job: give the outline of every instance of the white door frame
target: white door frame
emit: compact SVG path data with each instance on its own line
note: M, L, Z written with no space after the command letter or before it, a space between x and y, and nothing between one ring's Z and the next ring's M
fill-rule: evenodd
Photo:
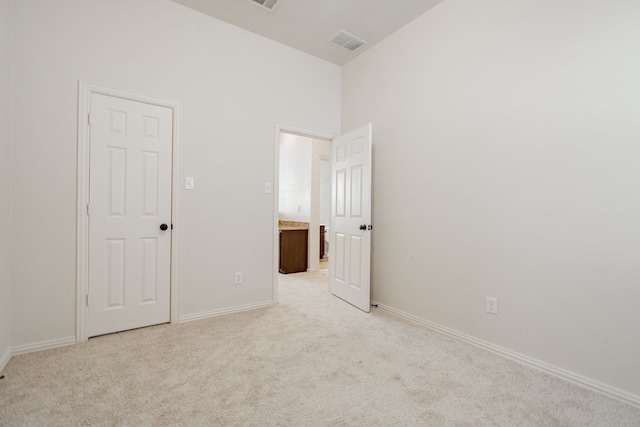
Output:
M282 132L305 137L328 140L333 140L337 135L307 130L291 126L275 123L274 148L274 181L272 185L274 201L273 228L273 250L272 254L273 266L273 276L272 281L273 297L273 304L278 304L278 271L279 267L278 263L279 259L279 229L278 225L279 217L279 197L280 145L280 135Z
M180 144L179 137L181 105L178 101L165 100L98 86L80 81L79 86L78 113L77 189L77 238L76 287L76 342L83 342L88 340L87 323L88 309L87 311L89 244L89 224L87 212L89 197L89 153L90 129L88 124L91 98L91 94L100 94L173 109L172 178L172 215L171 222L174 226L171 239L170 308L170 323L178 323L178 246L180 229L176 225L178 224L181 189L179 184L180 170L179 156L180 152Z

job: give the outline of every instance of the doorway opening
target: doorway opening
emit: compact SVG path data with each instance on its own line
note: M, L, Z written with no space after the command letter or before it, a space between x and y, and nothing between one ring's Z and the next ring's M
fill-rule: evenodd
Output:
M371 270L371 218L372 124L368 123L339 136L320 135L276 125L275 144L275 169L279 178L275 186L274 221L274 254L273 302L278 303L278 277L280 273L311 272L320 271L320 234L324 234L320 228L320 189L321 161L331 159L331 202L328 247L330 252L327 279L328 291L365 312L370 312ZM287 155L283 144L300 136L306 141L321 140L330 151L324 153L318 148L315 153L310 141L309 148L294 142L290 144L293 150L305 153L291 154L295 162L304 163L309 170L299 178L287 176L288 170L280 165ZM282 265L282 261L293 258L302 253L302 260L297 258L295 267ZM312 177L316 187L308 197L308 206L303 195L312 185ZM299 199L286 199L288 192L298 193ZM290 251L291 256L283 255L283 251Z
M331 210L331 141L334 136L282 126L276 126L276 147L275 201L274 217L275 221L274 276L274 301L278 302L278 278L291 274L325 271L325 276L329 266L329 245ZM327 286L329 280L324 280Z

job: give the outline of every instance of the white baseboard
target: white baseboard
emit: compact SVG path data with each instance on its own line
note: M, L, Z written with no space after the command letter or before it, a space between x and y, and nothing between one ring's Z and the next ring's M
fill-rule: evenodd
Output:
M623 402L632 406L640 408L640 396L628 392L611 386L567 370L493 344L458 331L404 312L400 310L372 301L373 304L377 304L378 308L401 318L426 327L494 353L533 368L591 390Z
M2 372L11 358L12 354L12 350L10 347L0 358L0 372Z
M273 301L267 301L265 302L239 306L215 310L180 316L177 322L181 323L214 317L235 313L251 310L273 306L274 305Z
M78 343L75 336L62 338L51 340L28 344L16 346L12 347L12 356L56 348Z

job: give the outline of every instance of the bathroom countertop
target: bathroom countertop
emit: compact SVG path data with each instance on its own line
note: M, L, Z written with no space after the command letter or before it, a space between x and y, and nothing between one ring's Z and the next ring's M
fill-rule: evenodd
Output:
M278 227L281 231L304 230L308 230L309 228L309 223L307 222L285 221L279 221Z

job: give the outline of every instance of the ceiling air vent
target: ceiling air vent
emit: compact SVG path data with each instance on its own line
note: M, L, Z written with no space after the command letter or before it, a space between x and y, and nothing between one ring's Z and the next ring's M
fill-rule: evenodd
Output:
M269 11L273 11L278 3L281 1L279 0L246 0L251 3Z
M361 47L367 43L363 40L343 30L339 30L333 37L328 41L339 46L352 52L357 50Z

